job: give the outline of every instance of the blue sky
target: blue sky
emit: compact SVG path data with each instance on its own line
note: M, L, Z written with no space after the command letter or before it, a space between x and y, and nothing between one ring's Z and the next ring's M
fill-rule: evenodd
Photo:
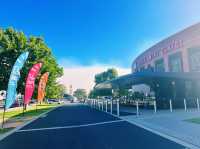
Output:
M95 63L100 64L114 64L123 67L129 68L134 57L154 43L188 26L200 21L200 0L126 0L53 0L39 1L33 0L11 1L7 1L1 1L0 24L1 27L5 27L12 26L17 29L23 31L28 35L39 35L43 36L59 62L66 63L66 67L74 63L85 66L91 65Z
M118 70L120 75L130 73L130 67L132 62L137 55L157 42L195 23L200 22L200 0L21 0L19 1L1 0L0 17L0 27L5 28L11 26L18 30L22 30L27 35L43 36L49 47L51 47L55 56L60 64L60 65L64 67L64 75L60 81L64 84L68 86L72 84L74 88L84 88L90 90L94 84L93 80L95 74L103 71L109 67L116 67Z

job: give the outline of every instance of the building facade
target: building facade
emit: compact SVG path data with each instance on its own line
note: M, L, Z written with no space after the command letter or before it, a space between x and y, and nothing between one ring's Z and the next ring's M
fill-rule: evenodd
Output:
M168 38L160 42L152 47L148 49L140 55L135 59L132 65L132 73L137 72L145 71L160 72L200 72L200 23L198 23Z
M160 42L148 49L136 58L132 64L132 73L100 84L95 87L98 89L121 89L125 88L128 89L132 89L132 92L141 92L145 95L153 97L156 100L158 108L169 108L169 101L171 100L174 108L183 108L184 104L184 99L186 100L188 107L195 107L197 99L200 99L200 22L184 30L179 32L164 40ZM150 89L146 90L147 86Z
M179 32L160 42L148 49L140 55L135 59L132 65L132 73L143 72L150 72L161 73L166 72L171 73L175 72L181 75L185 75L185 73L191 74L200 72L200 22ZM177 78L172 80L167 79L167 81L162 81L158 84L158 88L153 88L151 85L151 89L156 93L156 99L160 107L164 107L168 106L168 100L173 98L173 102L176 107L183 107L183 99L186 99L189 105L194 106L196 99L200 97L199 91L200 87L200 80L191 78L190 80L186 79L181 79Z

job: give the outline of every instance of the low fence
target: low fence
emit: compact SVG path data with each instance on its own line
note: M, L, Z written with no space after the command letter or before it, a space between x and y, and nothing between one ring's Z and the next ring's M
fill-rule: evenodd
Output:
M120 116L120 105L126 105L118 99L113 100L95 99L90 99L88 102L88 104L92 107L106 112L110 112L112 114L116 114L114 115ZM139 115L140 113L140 109L144 109L145 106L148 106L148 109L150 109L155 113L157 113L158 109L157 101L156 100L144 101L135 100L131 102L131 106L134 106L136 109L136 115ZM200 111L200 99L196 98L197 99L185 99L179 100L179 104L182 104L182 109L187 112L190 108L195 109L199 111ZM174 103L172 99L168 100L168 105L166 109L170 110L168 111L170 112L174 112L172 111L178 108L174 108ZM190 101L193 100L192 102Z

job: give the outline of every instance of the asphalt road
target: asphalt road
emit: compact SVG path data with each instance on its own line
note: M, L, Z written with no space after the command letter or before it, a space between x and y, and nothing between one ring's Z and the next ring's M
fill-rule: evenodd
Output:
M104 112L98 111L82 105L66 106L60 107L56 109L26 126L25 127L9 136L0 142L0 149L184 149L185 147L169 140L154 134L141 128L131 124L118 118L112 116Z

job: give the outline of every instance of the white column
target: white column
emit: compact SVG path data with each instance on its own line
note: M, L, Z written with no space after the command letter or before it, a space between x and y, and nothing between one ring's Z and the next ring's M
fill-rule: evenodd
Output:
M112 115L112 99L110 102L110 112Z
M156 101L154 101L154 113L158 112L157 111L157 108Z
M197 108L199 112L199 99L197 97Z
M121 116L120 115L119 109L120 111L119 106L119 99L117 99L117 116Z
M172 102L170 98L169 102L170 106L170 112L172 112Z
M187 106L186 99L184 99L184 108L186 112L187 110Z
M108 101L106 99L106 113L107 111Z
M102 101L102 112L104 109L104 101Z
M139 108L138 101L136 101L136 109L137 117L139 114Z

